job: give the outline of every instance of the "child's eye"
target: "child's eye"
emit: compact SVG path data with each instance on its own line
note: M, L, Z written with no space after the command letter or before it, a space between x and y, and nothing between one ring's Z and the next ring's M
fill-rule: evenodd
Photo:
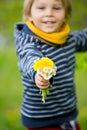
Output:
M37 7L37 9L41 9L42 10L46 8L44 7Z
M60 7L55 7L52 9L56 10L60 10L62 8Z

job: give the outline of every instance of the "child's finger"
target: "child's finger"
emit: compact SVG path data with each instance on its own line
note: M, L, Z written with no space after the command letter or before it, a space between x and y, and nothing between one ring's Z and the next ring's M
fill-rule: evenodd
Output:
M40 88L47 88L49 85L49 81L44 79L41 75L37 74L36 73L35 80L36 85Z
M36 79L40 81L40 82L47 83L50 81L45 79L39 74L36 74Z

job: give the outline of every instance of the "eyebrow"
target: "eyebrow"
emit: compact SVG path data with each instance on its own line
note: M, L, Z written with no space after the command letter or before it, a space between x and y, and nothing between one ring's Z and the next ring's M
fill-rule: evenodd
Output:
M55 0L55 2L61 2L62 4L62 1L60 0Z
M60 0L54 0L57 1L62 1Z

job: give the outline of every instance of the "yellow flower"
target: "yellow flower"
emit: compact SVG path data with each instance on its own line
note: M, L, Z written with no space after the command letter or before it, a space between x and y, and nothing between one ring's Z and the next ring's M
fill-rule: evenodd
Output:
M57 67L56 67L54 63L50 58L44 57L40 59L36 59L34 62L33 68L36 72L37 70L37 74L38 73L44 77L44 79L49 80L52 76L56 74ZM51 86L50 84L48 88L39 90L41 91L42 98L42 100L45 104L45 100L48 93L49 95L49 87Z
M33 66L34 70L37 71L39 69L41 69L45 67L50 67L50 68L54 67L54 63L50 58L44 57L40 59L38 59L36 60Z

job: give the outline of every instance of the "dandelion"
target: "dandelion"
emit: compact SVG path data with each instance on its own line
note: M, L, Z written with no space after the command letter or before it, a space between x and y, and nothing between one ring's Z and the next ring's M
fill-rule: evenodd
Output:
M37 73L44 77L44 79L48 80L53 76L56 74L57 67L56 67L54 63L50 58L46 57L42 57L41 59L36 59L34 62L33 68L36 72L37 70ZM51 86L50 84L48 88L44 89L41 89L40 91L42 96L42 100L45 104L45 100L48 93L49 95L49 87Z

